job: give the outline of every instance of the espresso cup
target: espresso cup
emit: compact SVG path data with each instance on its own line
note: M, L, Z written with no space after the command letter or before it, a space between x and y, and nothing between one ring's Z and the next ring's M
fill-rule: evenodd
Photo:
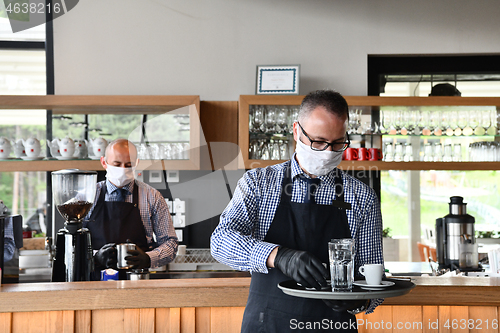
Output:
M344 153L344 159L347 160L357 160L358 158L358 150L355 148L347 148Z
M369 153L367 149L368 148L358 148L358 160L369 160Z
M374 148L370 148L369 150L368 148L369 156L369 160L372 161L381 160L382 158L382 153L380 149Z
M364 277L365 275L366 284L369 285L380 285L382 280L382 276L384 272L384 268L382 264L366 264L360 267L359 266L359 271Z

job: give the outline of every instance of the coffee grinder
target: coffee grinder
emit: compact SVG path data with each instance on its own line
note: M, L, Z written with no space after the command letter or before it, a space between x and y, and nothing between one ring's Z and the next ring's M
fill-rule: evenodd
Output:
M463 197L455 196L450 198L449 209L449 214L442 218L436 219L436 247L439 265L440 269L448 268L452 270L459 269L463 271L473 271L482 270L478 267L477 258L478 260L477 247L475 236L475 218L466 212L466 203L463 202Z
M62 217L65 219L64 227L58 231L56 238L56 249L54 259L52 274L52 282L90 281L91 274L93 270L93 253L91 243L91 236L90 231L86 228L82 228L83 219L87 215L95 200L97 177L97 172L93 171L86 171L75 169L70 169L52 172L52 186L54 203Z

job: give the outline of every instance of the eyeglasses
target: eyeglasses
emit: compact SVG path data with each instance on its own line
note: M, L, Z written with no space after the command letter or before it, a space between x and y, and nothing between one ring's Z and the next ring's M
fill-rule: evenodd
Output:
M312 140L304 130L300 123L298 122L297 122L302 131L307 138L310 142L310 146L312 150L319 151L323 151L327 149L329 148L327 147L332 147L332 151L337 152L342 152L346 150L349 146L350 144L350 140L348 135L346 132L346 141L344 142L331 142Z

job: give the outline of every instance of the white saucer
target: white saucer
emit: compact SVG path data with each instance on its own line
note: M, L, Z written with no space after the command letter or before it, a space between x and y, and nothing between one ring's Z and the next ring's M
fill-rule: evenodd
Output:
M21 156L20 158L23 160L32 161L45 159L44 158L43 156L35 157Z
M99 157L95 156L89 156L90 159L95 160L100 160L100 155Z
M16 159L18 158L12 157L6 157L4 158L0 158L0 161L7 161Z
M61 156L55 156L56 159L61 160L69 160L76 159L75 157L71 156L67 157Z
M354 282L353 281L353 285L359 286L360 288L368 290L378 290L395 285L395 283L391 281L381 281L381 284L379 285L367 285L366 280L359 280Z

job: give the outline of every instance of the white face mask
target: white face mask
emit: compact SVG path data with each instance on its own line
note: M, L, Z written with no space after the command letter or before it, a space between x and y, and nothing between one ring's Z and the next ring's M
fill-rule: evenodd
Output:
M325 150L326 151L314 151L307 145L302 142L299 136L296 147L296 155L301 167L302 167L310 174L318 176L326 175L328 173L338 166L342 160L342 156L343 152L337 152Z
M106 177L107 179L116 186L118 187L122 187L127 184L134 180L134 172L132 167L125 168L112 166L106 163L107 167L106 172L107 170Z

